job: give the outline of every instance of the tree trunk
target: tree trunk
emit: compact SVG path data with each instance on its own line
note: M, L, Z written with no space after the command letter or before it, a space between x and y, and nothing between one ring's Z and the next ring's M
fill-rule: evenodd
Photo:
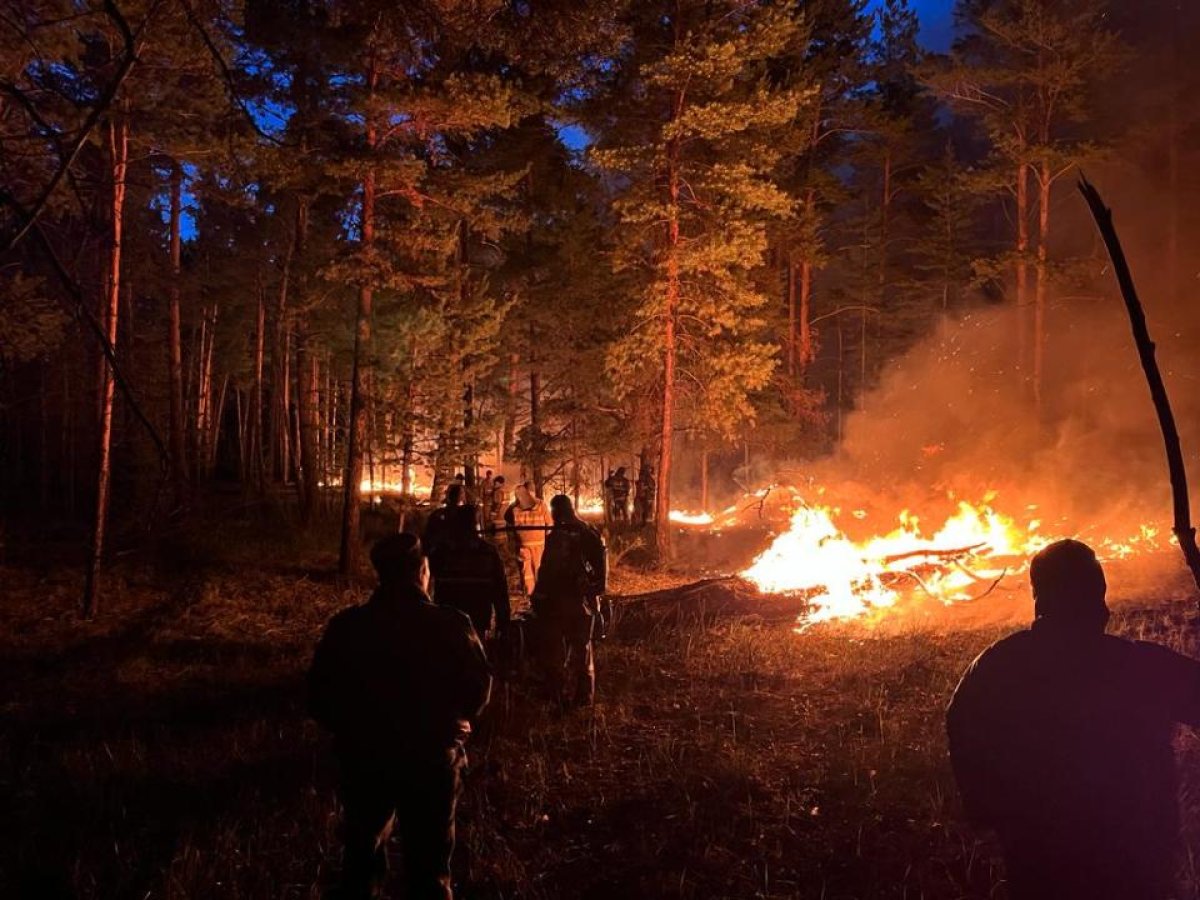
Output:
M1033 348L1033 387L1035 408L1040 414L1042 407L1044 369L1047 283L1048 275L1047 268L1050 204L1052 184L1052 177L1048 162L1043 159L1038 172L1039 200L1039 223L1036 271Z
M797 368L797 346L798 316L796 282L796 268L793 256L789 251L787 256L786 267L786 288L788 315L788 327L786 347L787 355L787 372L790 388L794 388L796 384Z
M701 512L707 513L709 506L709 451L706 443L702 448L701 453Z
M1018 162L1016 184L1016 224L1017 228L1016 249L1016 294L1018 350L1017 373L1019 381L1024 384L1027 365L1027 343L1028 339L1027 318L1027 301L1026 297L1028 280L1026 255L1028 250L1029 235L1028 216L1028 169L1026 162Z
M111 476L111 452L114 392L115 381L111 364L104 363L101 382L100 434L95 516L82 603L83 616L91 618L98 610L100 569L105 543ZM110 121L108 131L112 181L111 204L111 233L106 284L105 333L111 347L117 346L124 206L128 157L128 125L124 120Z
M667 184L668 190L666 260L667 275L663 341L663 385L657 493L655 498L654 521L655 547L661 558L669 559L672 552L672 532L669 519L673 449L677 339L676 322L680 298L680 274L679 270L680 238L679 205L680 181L679 164L680 144L676 137L667 144ZM685 93L680 89L674 97L672 121L678 121L684 110ZM676 21L676 31L681 27Z
M361 485L363 466L363 448L366 437L366 388L370 367L373 288L368 282L359 287L347 434L346 462L343 477L343 513L338 572L344 577L349 577L358 571L361 550L360 527ZM361 245L368 253L374 242L375 220L376 176L374 154L377 144L377 130L372 113L368 112L366 126L367 169L362 184ZM374 96L378 75L372 58L367 70L368 110Z
M518 409L519 377L518 368L520 356L516 352L509 356L508 388L501 444L498 454L498 461L502 464L507 458L515 442L517 407Z
M182 284L181 263L181 217L182 169L177 161L172 161L170 173L170 211L169 218L171 279L168 294L169 311L168 328L169 416L171 467L176 506L181 507L186 503L188 491L184 403L180 300Z
M536 335L534 327L530 322L529 331L529 350L530 418L530 433L532 457L531 475L535 485L535 495L541 498L544 479L541 455L541 419L540 410L541 388L541 374L537 367L536 350Z
M297 479L300 495L300 516L302 525L307 526L311 523L317 507L319 471L316 442L318 428L319 386L320 382L318 358L309 349L310 338L305 329L297 333L296 370L298 384L296 392L297 404L299 453Z
M248 467L251 481L255 489L261 493L264 489L263 453L262 449L263 373L264 367L266 312L262 286L259 282L257 293L256 336L253 392L248 414Z

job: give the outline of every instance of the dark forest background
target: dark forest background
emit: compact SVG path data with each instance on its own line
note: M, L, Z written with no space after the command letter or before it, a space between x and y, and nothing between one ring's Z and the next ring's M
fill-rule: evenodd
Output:
M709 508L783 461L819 459L840 447L849 415L899 358L971 314L997 332L986 364L1007 386L1003 414L1041 423L1062 415L1055 366L1084 352L1112 294L1111 273L1073 185L1082 166L1115 209L1177 386L1188 388L1200 212L1200 6L1175 0L959 0L956 39L948 54L927 53L906 0L778 2L235 0L26 0L5 5L0 20L0 507L12 534L91 540L87 605L93 605L101 559L222 498L289 505L299 528L340 519L343 573L359 564L363 479L422 494L483 461L532 478L541 490L592 496L605 469L649 460L658 471L657 522L673 507ZM1133 359L1090 367L1093 390ZM658 528L658 550L670 553L671 529Z

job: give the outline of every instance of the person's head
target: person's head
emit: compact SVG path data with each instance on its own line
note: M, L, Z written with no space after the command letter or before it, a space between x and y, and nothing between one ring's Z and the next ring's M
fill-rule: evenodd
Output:
M496 476L493 483L497 486L503 486L505 483L505 477L501 475L502 476Z
M550 510L553 522L556 524L564 524L576 521L577 517L571 499L567 495L559 494L550 499Z
M462 505L464 501L464 486L456 482L448 487L446 495L445 506L452 507Z
M526 481L517 485L515 492L518 499L523 506L528 506L533 502L534 494L534 486L532 481Z
M370 552L370 559L378 575L381 586L390 587L411 584L424 590L428 588L429 573L427 561L418 536L408 533L396 533L383 538L373 545Z
M485 469L485 479L489 479L493 477L493 472L491 469L487 469L486 471Z
M468 539L477 536L477 509L474 505L468 504L454 508L451 512L449 519L449 533L457 540Z
M465 483L465 475L462 473L457 473L454 477L454 482L461 485Z
M1074 539L1065 539L1050 544L1035 555L1030 566L1030 579L1034 597L1035 617L1073 630L1088 631L1097 630L1102 632L1108 623L1109 611L1105 602L1106 582L1102 568L1094 552L1088 545Z
M618 477L625 477L626 467L622 466L615 471Z

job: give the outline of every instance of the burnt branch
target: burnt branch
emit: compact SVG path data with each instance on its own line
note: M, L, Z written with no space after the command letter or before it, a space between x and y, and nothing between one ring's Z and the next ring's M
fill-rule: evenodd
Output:
M1190 506L1183 452L1170 402L1155 356L1155 345L1150 336L1143 308L1137 294L1129 267L1113 223L1112 214L1093 185L1081 176L1078 187L1092 213L1113 265L1130 320L1133 335L1142 367L1145 374L1164 440L1173 499L1174 521L1173 531L1196 584L1200 589L1200 552L1196 540L1196 528L1191 524Z

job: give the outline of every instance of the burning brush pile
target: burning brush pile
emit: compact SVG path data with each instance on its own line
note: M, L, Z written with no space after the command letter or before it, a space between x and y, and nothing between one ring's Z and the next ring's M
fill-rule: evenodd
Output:
M997 591L1021 588L1030 557L1050 542L1066 536L1079 536L1093 545L1103 561L1120 560L1165 549L1173 538L1163 535L1153 526L1143 524L1120 536L1057 534L1044 529L1040 520L1030 517L1021 521L994 508L995 495L986 495L979 504L950 498L953 511L934 528L924 527L921 517L907 510L900 511L889 529L874 533L871 524L881 518L860 508L845 515L838 507L810 503L795 489L774 488L769 492L778 498L790 498L793 507L787 526L741 575L764 594L802 595L812 607L802 620L806 626L826 621L858 619L871 623L897 609L916 602L950 605L977 601Z

